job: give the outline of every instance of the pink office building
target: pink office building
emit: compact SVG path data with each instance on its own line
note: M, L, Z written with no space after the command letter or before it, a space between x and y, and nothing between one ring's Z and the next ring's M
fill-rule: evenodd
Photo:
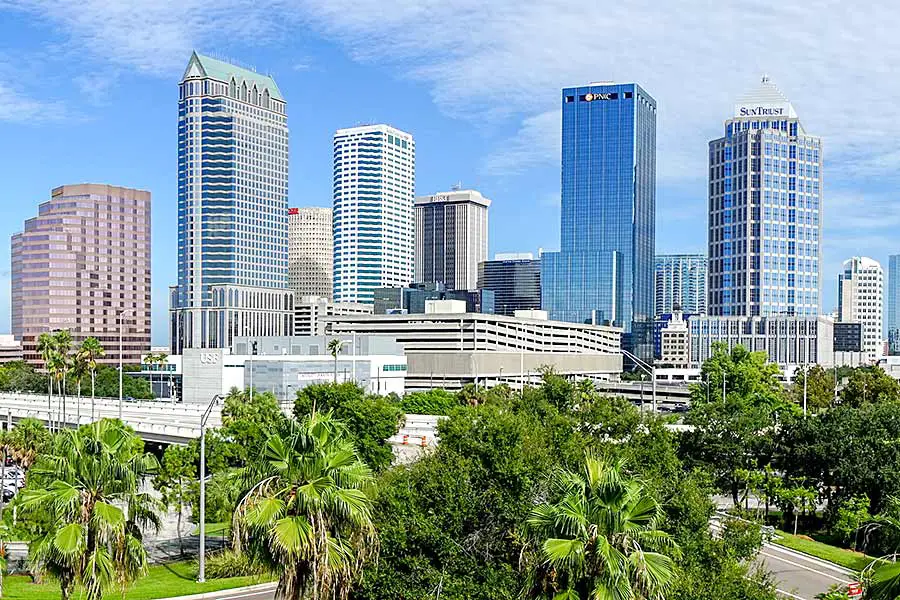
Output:
M150 349L151 291L151 194L145 191L101 184L79 184L59 187L53 190L49 201L40 204L37 217L26 220L24 231L12 236L11 247L12 284L11 291L12 333L22 342L25 361L37 364L41 362L35 348L40 333L68 328L73 338L73 347L89 336L97 337L107 352L103 362L117 364L119 356L120 315L123 355L125 363L139 363L141 354Z

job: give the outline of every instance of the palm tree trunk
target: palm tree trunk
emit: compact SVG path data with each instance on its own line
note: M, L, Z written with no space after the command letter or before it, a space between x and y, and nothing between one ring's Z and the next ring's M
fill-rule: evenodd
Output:
M93 422L95 417L95 371L93 368L91 371L91 422Z
M48 429L52 431L53 426L52 411L52 389L53 379L52 374L48 374Z
M66 400L67 393L66 384L66 375L64 372L62 382L62 423L67 423Z
M337 382L337 354L335 354L334 357L334 369L333 382L336 386Z
M81 390L81 380L80 376L77 380L77 398L78 402L77 407L77 422L80 427L80 410L82 397Z

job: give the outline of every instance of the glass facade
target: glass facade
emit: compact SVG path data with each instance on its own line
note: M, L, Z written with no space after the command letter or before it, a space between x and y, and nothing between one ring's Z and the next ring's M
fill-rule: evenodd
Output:
M654 313L655 197L656 171L656 101L637 84L592 84L562 90L562 125L561 250L557 253L545 253L542 258L542 307L550 313L550 318L581 323L608 323L638 334L638 339L631 337L633 348L644 356L652 356L651 328L634 327L634 323L651 323Z
M184 348L227 347L234 333L256 335L281 328L287 308L279 291L288 288L288 262L287 239L288 133L285 101L272 78L194 52L179 86L178 123L178 283L171 295L172 320L171 341L173 354ZM273 296L247 308L255 311L251 317L233 297L239 288L253 290L252 297L259 298L259 290L271 290ZM228 305L223 305L216 289L228 288ZM260 316L259 309L271 311Z
M900 312L897 311L900 309L900 255L890 255L889 257L886 292L885 302L886 308L886 320L887 338L889 342L889 351L890 355L900 355Z
M707 259L705 255L657 255L655 262L655 312L657 317L674 311L677 304L683 312L691 314L706 314L706 297Z
M494 291L496 313L502 315L513 316L516 310L539 310L541 306L541 260L517 259L515 260L500 260L484 261L479 264L477 285L479 289Z
M709 314L720 316L767 316L780 315L817 316L820 311L821 225L820 216L822 193L822 143L820 138L806 134L791 104L766 77L759 87L736 103L734 117L725 122L725 136L709 143L709 226L708 245L709 267Z

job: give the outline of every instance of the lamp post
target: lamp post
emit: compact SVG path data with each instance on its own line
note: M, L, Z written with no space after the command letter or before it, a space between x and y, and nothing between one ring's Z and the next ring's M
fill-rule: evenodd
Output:
M723 401L723 405L725 404L726 398L726 376L724 368L721 368L722 376Z
M657 411L657 400L656 387L655 366L650 365L627 350L621 349L622 354L630 359L640 368L646 373L650 375L652 380L652 410L655 414Z
M206 481L205 438L205 432L206 424L213 408L223 397L217 394L211 400L201 417L200 426L200 500L199 537L200 535L199 561L198 582L201 583L205 582L205 485Z
M117 318L119 327L119 391L118 414L118 419L122 421L123 401L123 317L126 315L135 313L133 309L125 309L119 313Z

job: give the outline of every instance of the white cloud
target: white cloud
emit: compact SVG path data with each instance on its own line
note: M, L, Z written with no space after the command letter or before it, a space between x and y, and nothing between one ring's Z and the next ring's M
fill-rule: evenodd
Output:
M0 82L0 122L5 122L29 124L51 121L57 121L65 118L67 114L62 104L54 101L43 101L32 98Z
M894 117L900 82L890 71L900 60L900 45L890 24L900 18L900 6L888 0L874 0L863 12L851 3L828 3L811 12L805 0L765 0L753 3L690 1L666 4L651 0L535 0L525 3L514 0L397 0L388 4L378 0L7 0L4 5L33 13L62 26L73 43L114 64L169 75L183 67L186 52L193 47L272 45L304 28L342 44L355 59L383 65L429 86L435 103L449 115L486 123L518 123L518 134L486 157L486 171L520 170L539 161L558 162L559 128L550 115L559 108L560 87L598 80L638 81L659 101L659 175L661 182L705 178L706 141L718 135L736 97L753 86L766 71L793 101L808 131L823 136L832 173L849 179L862 174L895 176L900 160L894 141L900 137L900 121Z

